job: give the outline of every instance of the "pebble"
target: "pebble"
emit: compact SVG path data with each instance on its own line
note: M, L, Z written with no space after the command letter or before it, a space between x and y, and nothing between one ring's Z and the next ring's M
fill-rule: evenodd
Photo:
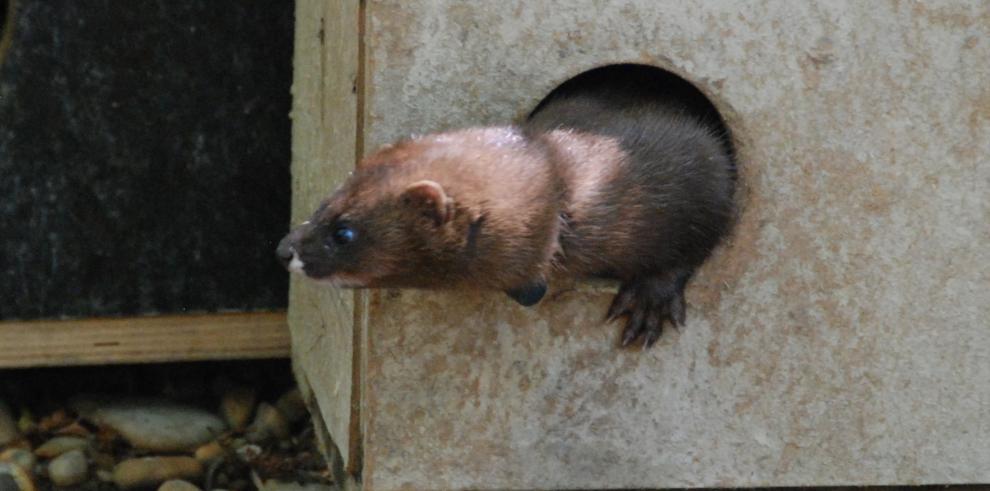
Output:
M54 458L73 450L82 449L87 448L89 444L87 440L83 438L70 436L61 436L50 439L34 450L36 455L43 458Z
M174 479L164 482L158 489L158 491L202 491L199 487L187 481L179 479Z
M21 434L26 434L34 432L37 428L37 423L35 420L33 415L27 410L22 410L21 415L17 422L17 426L19 429Z
M290 427L289 423L279 410L267 403L264 402L258 405L255 418L245 435L248 440L254 442L259 442L267 440L272 437L280 439L288 438L290 435Z
M49 477L54 484L59 487L68 487L81 483L86 479L88 468L85 453L80 449L75 449L62 454L51 461L48 466L48 471Z
M308 409L302 396L301 390L297 387L286 392L276 401L275 406L282 414L290 424L294 424L308 415Z
M211 413L198 408L159 400L109 400L98 401L90 399L84 399L74 402L73 406L81 415L97 424L108 426L118 432L133 446L140 449L162 452L188 451L212 440L227 428L223 420Z
M29 472L17 465L6 463L0 463L0 491L36 491L36 487Z
M126 489L153 486L172 479L195 479L203 475L203 465L192 457L171 456L173 457L153 457L135 458L122 461L115 468L113 472L113 481L120 487Z
M37 424L37 429L43 432L51 432L63 427L72 423L73 419L69 415L65 409L59 409L42 418Z
M203 463L208 463L224 455L224 448L219 442L213 441L197 448L194 453L195 459Z
M90 431L87 429L77 421L75 421L57 431L57 435L62 436L71 436L86 437L90 435Z
M5 445L20 437L20 433L17 424L9 407L2 401L0 401L0 445Z
M11 448L0 453L0 462L5 462L18 465L24 469L29 471L33 469L36 462L36 457L31 451L20 448Z
M101 469L98 469L95 473L98 480L102 482L113 482L113 472Z
M256 401L256 392L252 389L244 387L237 387L227 391L221 399L220 409L220 413L226 421L229 426L234 429L242 429L249 423Z
M247 444L238 447L235 451L239 459L246 463L248 463L261 455L263 451L260 446L253 444Z

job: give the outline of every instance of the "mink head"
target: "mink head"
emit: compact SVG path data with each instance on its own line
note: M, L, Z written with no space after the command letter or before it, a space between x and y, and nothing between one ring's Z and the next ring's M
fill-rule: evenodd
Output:
M458 240L447 240L460 235L456 230L463 217L458 217L454 202L439 183L431 180L412 180L398 172L394 172L394 166L385 164L359 170L336 192L324 201L308 220L290 232L280 243L275 253L290 272L301 273L312 279L342 287L442 287L453 279L457 269L451 262L458 254Z
M549 267L561 193L543 156L543 150L532 145L513 127L469 129L408 139L388 146L362 160L355 173L302 224L283 238L276 252L280 260L290 270L336 286L390 288L514 288L540 276Z

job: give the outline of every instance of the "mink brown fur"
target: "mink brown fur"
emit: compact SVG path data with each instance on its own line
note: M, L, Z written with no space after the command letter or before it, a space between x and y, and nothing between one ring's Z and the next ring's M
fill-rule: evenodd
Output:
M606 317L627 319L621 343L627 345L639 339L648 347L658 340L664 323L685 324L684 289L694 272L728 231L734 214L735 169L727 137L680 99L654 92L590 84L555 92L522 125L461 130L407 139L386 147L363 160L342 187L325 200L308 221L287 234L276 253L290 270L342 287L475 288L502 290L524 305L539 302L552 275L617 279L622 283Z

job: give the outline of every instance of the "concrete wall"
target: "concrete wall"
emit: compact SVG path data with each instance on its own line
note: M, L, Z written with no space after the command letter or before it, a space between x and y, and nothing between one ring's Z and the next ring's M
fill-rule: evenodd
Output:
M617 350L618 326L600 322L614 289L601 286L560 287L535 308L522 308L500 294L373 291L356 303L319 300L307 286L293 285L293 335L305 341L296 345L299 373L308 378L335 440L367 489L487 489L819 485L990 482L990 174L990 6L985 2L630 1L488 2L369 0L354 22L364 22L364 46L340 65L363 61L365 71L351 120L358 134L323 134L303 115L327 105L311 92L296 92L296 143L347 137L364 152L403 135L471 125L505 123L524 114L560 82L597 65L626 62L651 63L682 74L711 96L734 132L742 166L742 216L734 236L703 269L688 292L688 327L667 332L650 352ZM294 172L326 179L298 183L297 193L329 192L352 155L295 156ZM297 38L296 83L315 72L307 46ZM327 359L346 359L350 373L327 373ZM300 301L329 302L301 313ZM322 308L347 315L312 314ZM332 176L309 169L333 167Z

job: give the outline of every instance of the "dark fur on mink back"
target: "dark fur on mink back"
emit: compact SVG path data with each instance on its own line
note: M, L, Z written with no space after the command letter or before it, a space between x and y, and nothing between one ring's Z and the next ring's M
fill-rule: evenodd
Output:
M539 107L526 123L526 132L536 138L544 138L554 130L567 130L580 134L604 135L615 138L625 154L617 169L592 202L575 204L576 210L565 210L570 221L561 241L568 269L577 274L626 279L646 273L686 267L692 269L703 262L729 229L735 212L734 201L735 168L722 136L685 107L659 97L633 97L626 91L597 90L591 87L558 94Z

